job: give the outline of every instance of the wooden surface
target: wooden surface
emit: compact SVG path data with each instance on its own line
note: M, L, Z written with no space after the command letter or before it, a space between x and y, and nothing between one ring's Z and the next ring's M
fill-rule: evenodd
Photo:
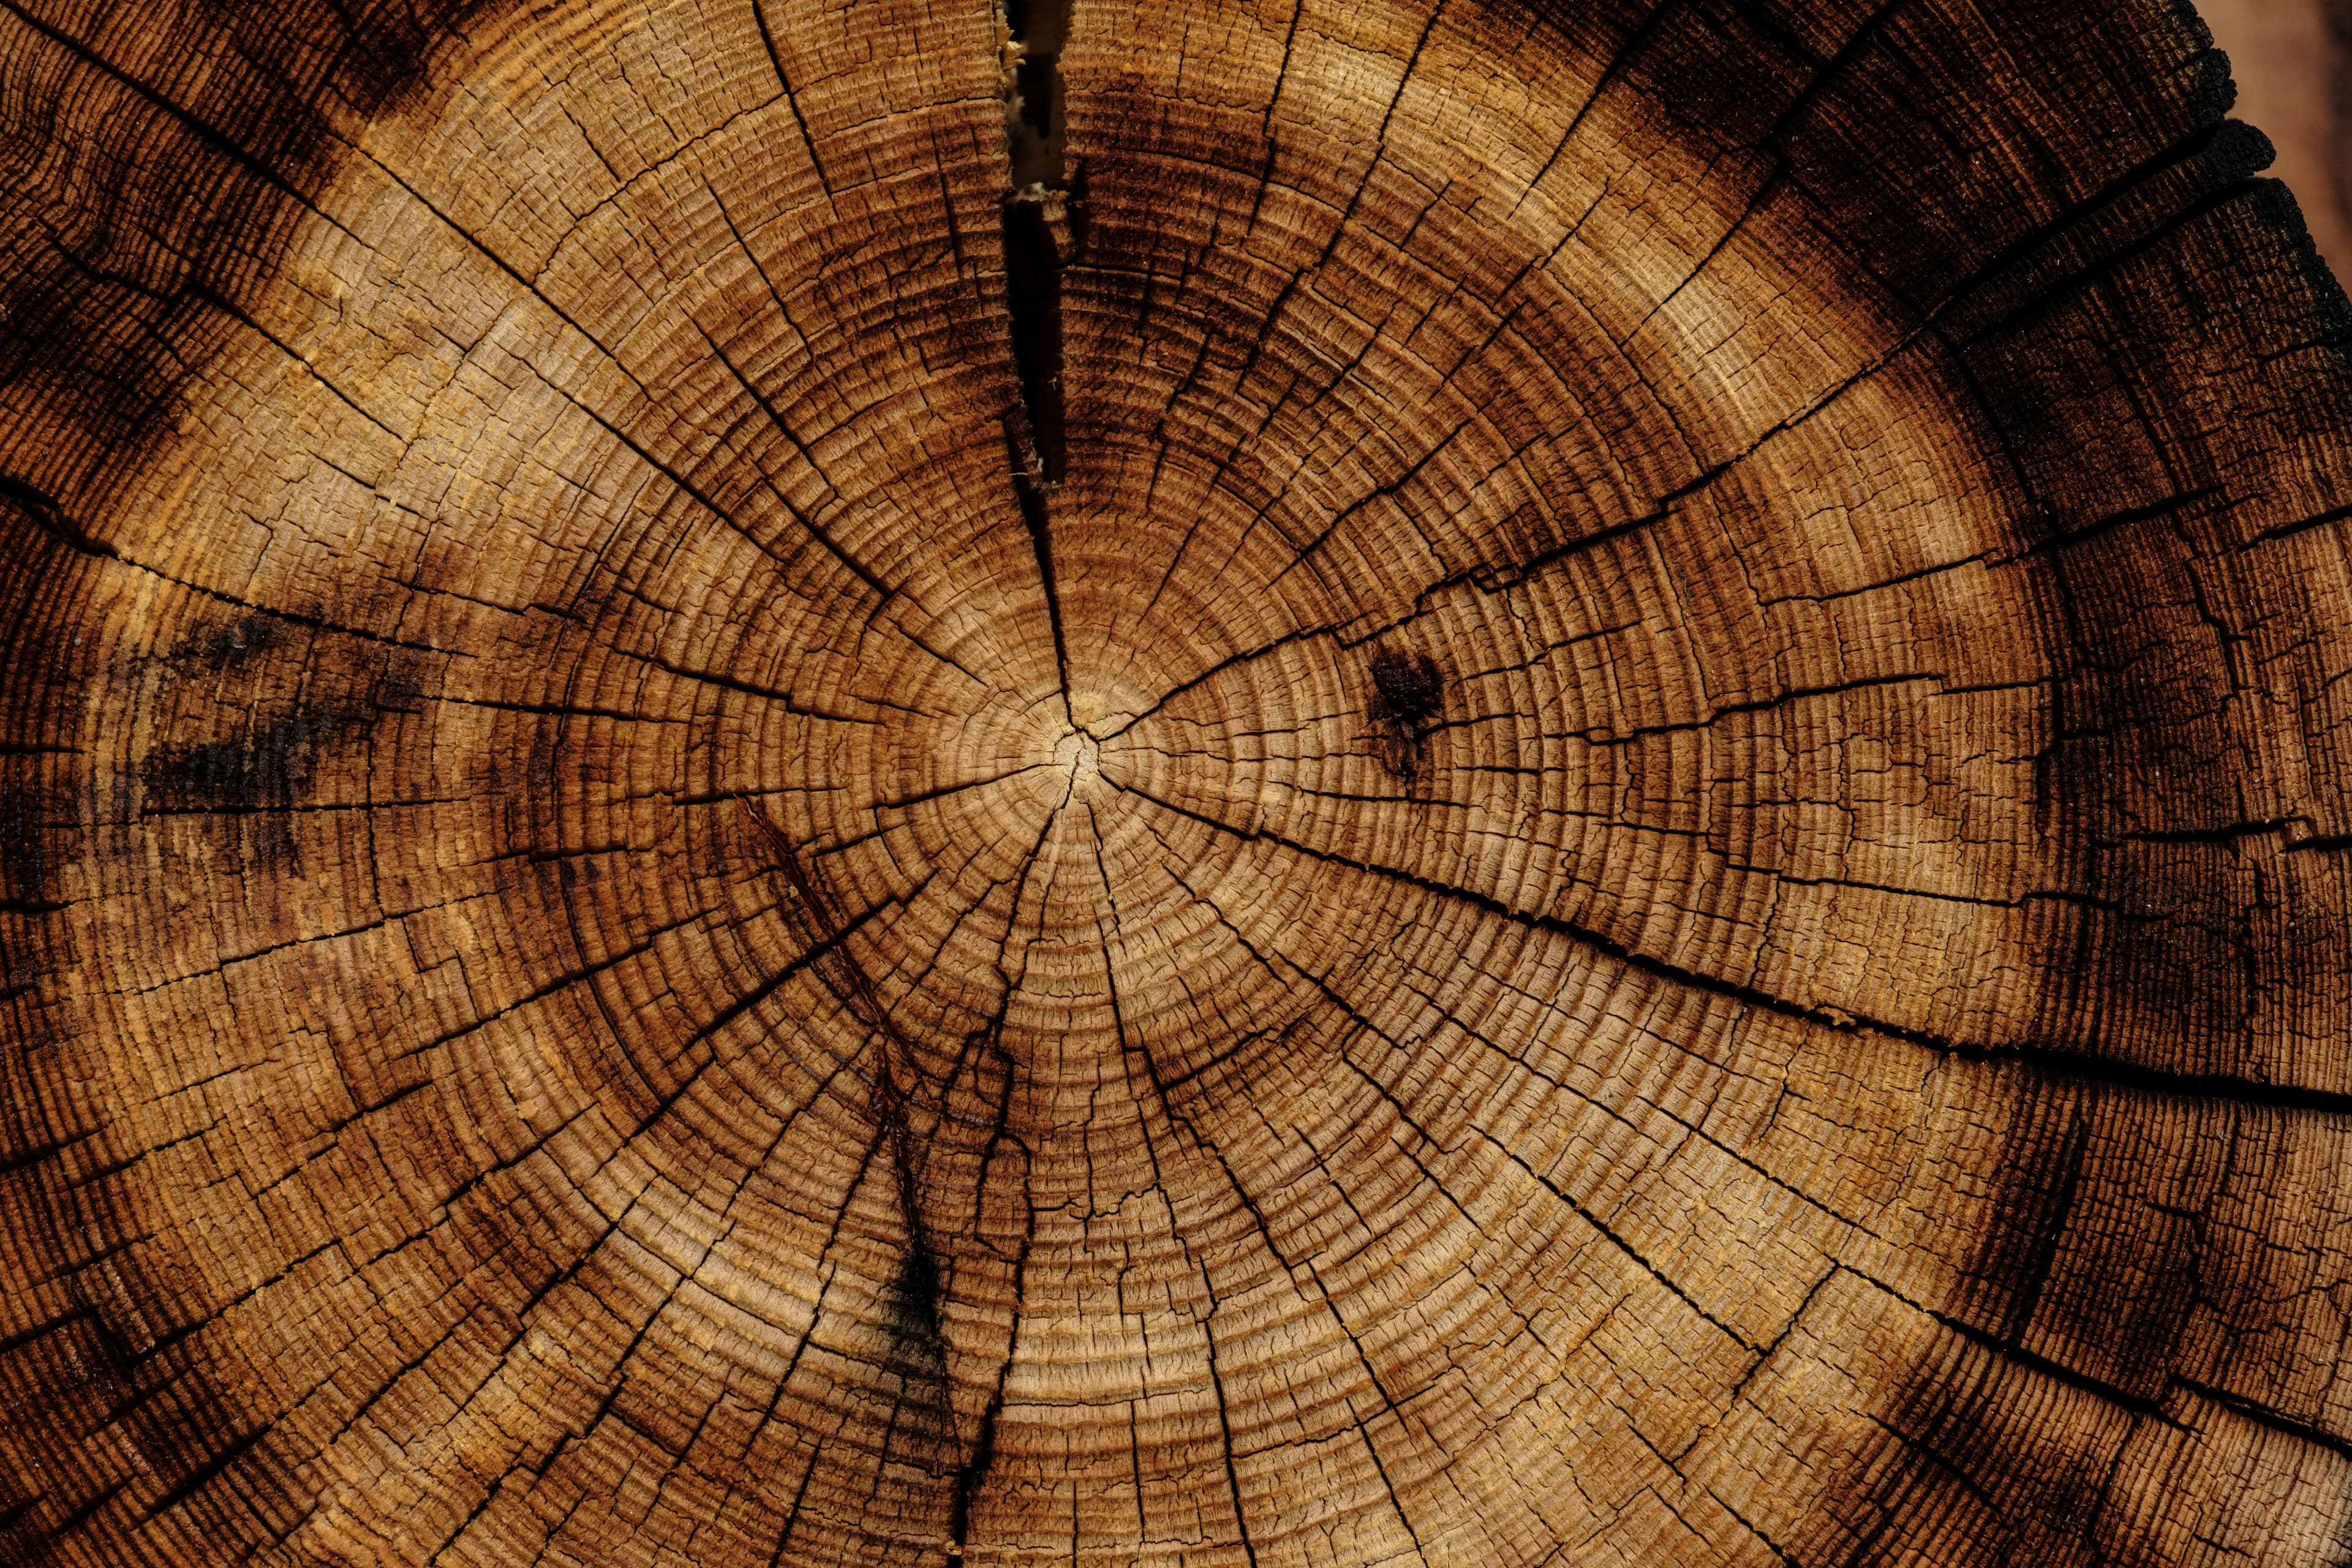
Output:
M1788 5L1078 0L1066 19L960 1L580 0L537 7L0 0L0 1560L12 1564L945 1564L2342 1563L2352 1502L2352 615L2345 301L2263 180L2201 26L2160 0Z

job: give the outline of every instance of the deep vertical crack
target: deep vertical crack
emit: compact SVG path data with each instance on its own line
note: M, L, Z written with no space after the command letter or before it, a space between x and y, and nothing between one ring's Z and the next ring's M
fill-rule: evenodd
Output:
M1071 702L1067 646L1060 608L1051 544L1049 514L1045 482L1031 460L1032 449L1015 421L1007 420L1007 441L1015 493L1035 554L1056 655L1056 668L1066 721L1076 726Z
M1004 262L1013 354L1028 426L1024 465L1033 486L1058 486L1066 469L1066 435L1062 382L1063 353L1060 277L1066 230L1066 197L1037 186L1017 187L1002 205Z
M1000 89L1005 103L1007 144L1013 186L1016 196L1024 192L1065 187L1064 98L1057 59L1067 37L1073 0L1000 0L1003 42L1000 61Z
M1067 34L1072 0L1001 0L1000 89L1004 110L1009 188L1000 205L1010 340L1019 393L1019 411L1006 422L1008 453L1015 492L1034 548L1054 637L1066 718L1070 716L1067 648L1052 556L1048 500L1067 470L1060 274L1076 252L1074 203L1065 171L1063 100L1058 58Z

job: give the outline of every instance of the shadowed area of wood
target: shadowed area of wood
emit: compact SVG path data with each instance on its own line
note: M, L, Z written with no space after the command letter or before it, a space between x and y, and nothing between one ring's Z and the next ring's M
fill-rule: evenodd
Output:
M2194 16L2168 2L1599 3L604 0L529 6L0 0L0 1563L32 1564L1377 1564L2340 1563L2352 1547L2352 576L2347 312Z

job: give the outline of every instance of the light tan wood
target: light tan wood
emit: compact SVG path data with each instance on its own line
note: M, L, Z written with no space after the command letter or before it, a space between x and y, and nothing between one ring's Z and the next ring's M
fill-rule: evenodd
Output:
M2168 4L1768 6L1078 0L1066 15L898 1L572 0L546 7L94 8L5 0L1 522L8 651L0 764L0 1559L13 1563L808 1564L2332 1563L2352 1544L2352 954L2347 306L2257 171L2200 26Z

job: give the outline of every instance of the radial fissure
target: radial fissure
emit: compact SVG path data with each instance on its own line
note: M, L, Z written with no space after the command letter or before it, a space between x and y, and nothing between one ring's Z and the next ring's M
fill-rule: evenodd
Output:
M1042 588L1052 626L1066 720L1070 715L1067 646L1052 557L1048 496L1061 485L1066 470L1066 426L1062 378L1064 354L1060 274L1073 253L1072 208L1064 155L1063 93L1057 59L1067 33L1072 0L1001 0L998 71L1004 117L1009 188L999 205L1009 333L1019 398L1017 410L1005 420L1013 486L1037 557Z

